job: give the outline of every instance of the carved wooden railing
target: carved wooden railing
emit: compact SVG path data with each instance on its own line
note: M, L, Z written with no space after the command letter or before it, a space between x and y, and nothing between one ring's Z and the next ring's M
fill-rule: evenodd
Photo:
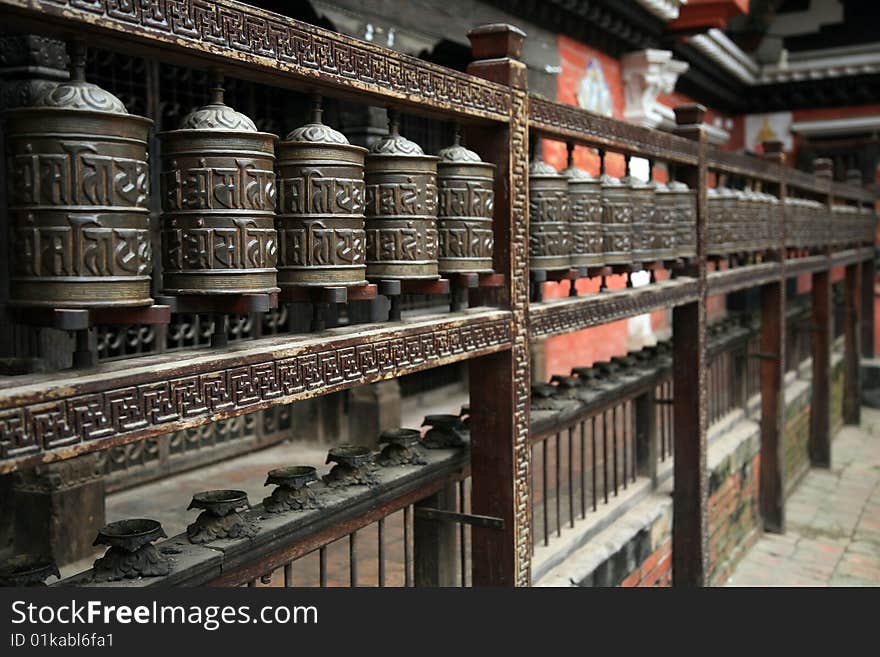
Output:
M762 288L762 503L768 528L778 521L781 498L774 452L779 440L786 276L813 275L813 377L827 379L830 271L837 266L846 267L847 420L857 418L860 311L869 312L861 292L873 277L873 254L867 243L788 254L784 245L785 201L788 188L827 205L874 203L867 191L787 168L772 148L763 160L709 148L698 108L679 108L676 135L645 129L527 94L525 65L518 60L523 35L503 25L474 33L476 60L464 74L231 0L152 0L125 4L103 0L0 0L9 28L51 35L85 34L108 49L201 69L218 67L232 77L358 103L396 106L414 115L463 124L469 146L496 165L494 267L502 286L474 295L469 310L334 328L303 335L281 333L215 348L142 356L102 363L93 369L7 377L0 381L0 473L6 473L306 399L455 362L474 361L470 370L471 450L432 458L429 464L388 476L382 488L342 495L323 511L272 521L256 545L185 549L167 582L244 584L286 569L294 561L389 515L429 499L470 472L471 500L458 511L490 519L471 536L469 558L474 584L528 585L533 528L530 520L529 339L571 332L663 308L672 308L673 398L669 405L675 455L675 583L701 585L707 578L705 543L693 537L706 533L706 437L709 419L707 380L710 355L706 321L707 295ZM529 303L528 160L530 128L533 135L670 164L695 193L696 257L667 265L674 273L645 286ZM709 270L707 190L710 172L757 181L779 199L777 241L760 245L759 254L723 258ZM827 449L827 389L814 385L812 454L821 463ZM160 545L183 548L179 536ZM437 571L425 583L449 580Z

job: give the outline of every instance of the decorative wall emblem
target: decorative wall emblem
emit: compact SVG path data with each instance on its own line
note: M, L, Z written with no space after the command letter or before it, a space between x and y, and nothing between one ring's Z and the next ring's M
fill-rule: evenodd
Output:
M594 58L588 64L586 72L579 84L577 92L577 99L580 107L600 115L609 117L613 117L613 103L610 89L599 61Z

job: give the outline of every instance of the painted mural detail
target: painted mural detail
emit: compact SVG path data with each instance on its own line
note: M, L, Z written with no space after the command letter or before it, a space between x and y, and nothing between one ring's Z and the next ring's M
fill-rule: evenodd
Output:
M611 91L605 77L601 64L597 59L593 58L588 63L585 74L578 85L577 96L578 104L581 108L603 116L613 117L613 104Z
M783 142L785 151L791 151L793 147L791 131L792 117L792 112L778 112L766 114L753 114L745 116L745 148L753 152L760 152L764 141L779 140Z

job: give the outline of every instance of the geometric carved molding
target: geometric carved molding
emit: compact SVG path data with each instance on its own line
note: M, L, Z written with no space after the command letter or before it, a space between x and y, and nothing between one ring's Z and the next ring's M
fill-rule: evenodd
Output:
M222 0L142 0L123 2L116 0L0 0L5 12L14 9L33 20L48 23L63 18L70 30L88 26L102 28L107 35L130 42L148 42L153 49L164 46L204 57L221 56L230 64L236 61L252 70L299 79L303 83L318 81L352 91L382 96L386 104L392 95L406 101L418 96L420 105L455 110L468 114L506 121L510 111L510 93L501 85L435 66L430 63L242 3L229 3Z
M509 311L483 310L445 318L405 322L403 326L370 328L363 326L327 332L319 338L280 337L255 340L215 355L194 351L161 357L153 356L104 365L99 373L69 375L42 383L22 377L0 389L0 474L25 466L106 448L362 384L382 380L509 348L512 336Z

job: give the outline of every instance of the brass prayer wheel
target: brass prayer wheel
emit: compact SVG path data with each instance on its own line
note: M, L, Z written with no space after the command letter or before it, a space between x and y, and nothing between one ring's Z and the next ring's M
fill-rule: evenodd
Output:
M630 200L630 191L628 187L623 185L620 179L604 174L600 176L602 211L602 229L604 256L605 264L627 264L633 262L632 249L632 228L633 206Z
M148 130L153 121L128 114L121 100L84 79L85 46L76 42L71 50L71 79L45 91L32 106L7 112L8 186L12 264L9 305L72 308L151 305L150 286L152 255L149 227L149 173L147 149Z
M691 258L696 256L696 200L694 192L683 182L672 180L667 186L671 195L675 200L675 253L677 258Z
M554 271L570 269L572 247L568 190L568 179L536 154L529 167L529 219L530 267L535 270Z
M630 202L632 206L632 261L640 263L649 262L657 259L654 249L654 190L648 183L632 175L627 175L619 181L628 189Z
M493 229L494 195L494 164L483 162L478 155L460 144L460 136L456 133L453 145L439 151L438 174L439 200L438 204L439 270L442 274L463 273L491 273L493 269L494 236Z
M311 122L292 131L277 146L278 170L278 284L280 288L304 286L338 286L366 284L366 239L364 221L365 197L364 166L365 148L351 145L343 134L322 123L320 101L316 99Z
M676 195L667 184L653 179L649 184L653 188L654 198L653 228L654 242L653 246L654 256L657 260L670 260L676 258L676 214L677 210Z
M789 249L799 248L800 244L801 214L799 199L793 197L787 196L784 203L785 207L785 247Z
M572 240L572 248L570 262L572 267L591 267L604 265L604 254L602 238L602 225L601 186L599 180L573 164L572 152L570 149L568 166L562 173L568 180L568 194L570 213L570 229Z
M365 168L366 194L366 276L371 279L438 279L437 184L437 157L425 155L420 146L400 135L396 113L389 110L389 134L375 143L367 154Z
M209 104L194 111L184 118L179 129L162 133L162 222L163 288L167 293L182 295L216 295L277 292L277 236L275 228L276 183L274 169L274 134L258 132L252 120L224 104L219 76Z
M737 189L731 189L730 192L732 196L732 210L730 228L730 246L729 248L731 252L740 252L747 251L750 238L749 230L751 226L749 214L750 207L744 191Z

